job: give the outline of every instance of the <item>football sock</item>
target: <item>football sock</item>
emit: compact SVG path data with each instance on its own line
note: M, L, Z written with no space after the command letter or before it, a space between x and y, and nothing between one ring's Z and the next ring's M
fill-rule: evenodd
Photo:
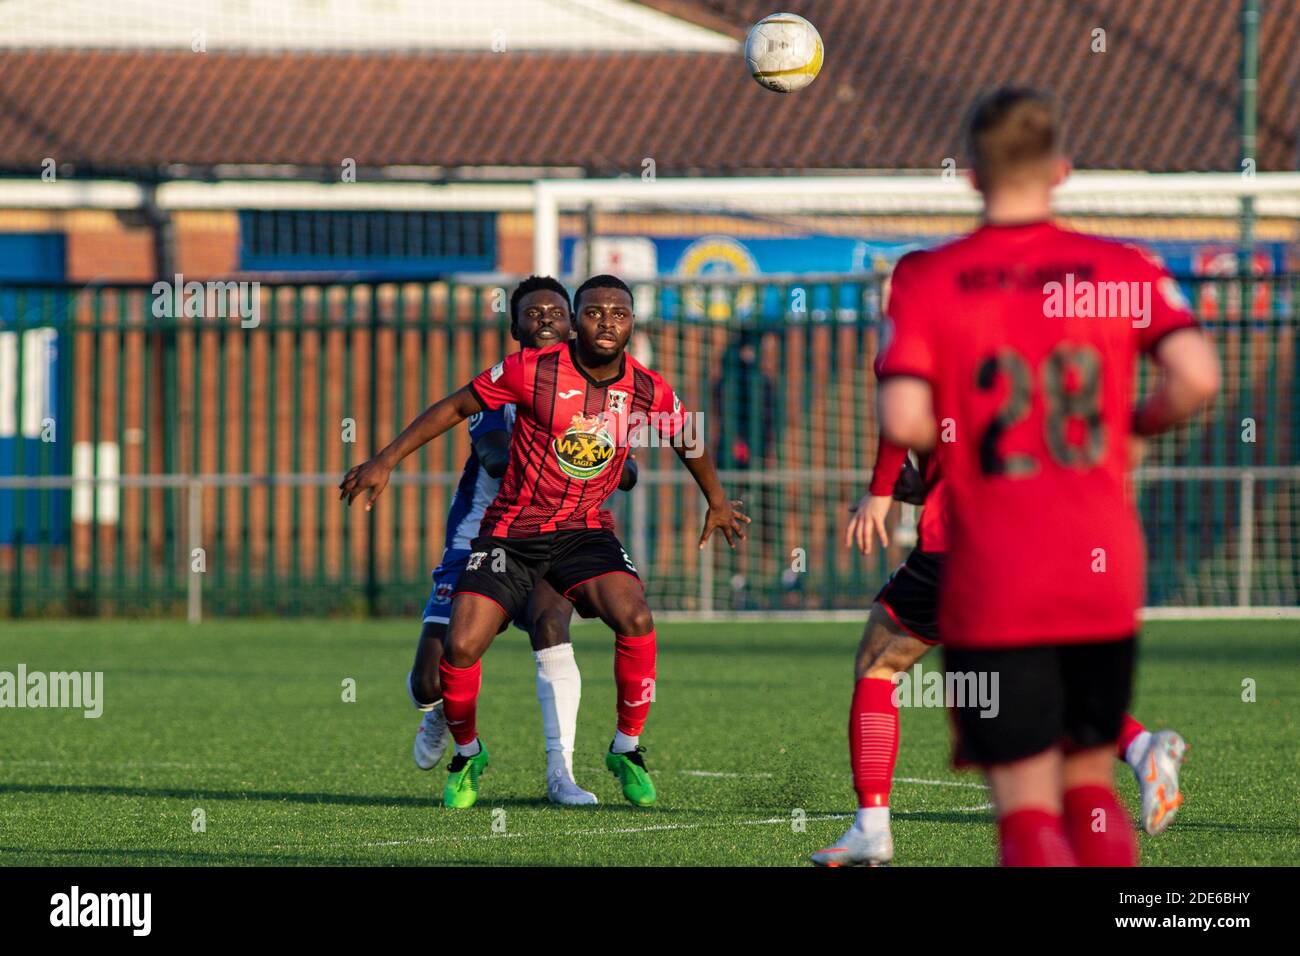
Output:
M638 737L644 727L654 693L656 650L656 634L652 631L644 636L616 635L614 667L617 696L617 731L629 738Z
M1009 867L1061 867L1078 865L1064 829L1062 817L1049 811L1036 808L1023 808L1001 817L998 822L1001 865Z
M1148 731L1143 731L1132 740L1123 752L1123 759L1137 774L1143 771L1142 762L1150 743L1152 735Z
M1065 828L1072 848L1081 866L1095 866L1131 867L1137 865L1138 857L1136 838L1129 814L1119 801L1113 790L1102 785L1086 785L1069 789L1064 795Z
M476 741L476 706L481 683L481 666L479 661L466 668L453 667L444 657L439 664L440 675L444 693L443 704L445 717L459 753L461 745L468 745Z
M454 743L454 750L457 755L468 757L472 757L478 754L481 749L481 745L477 736L468 744Z
M413 671L408 671L407 685L408 693L415 707L421 711L428 712L436 709L442 700L437 700L429 703L421 702L414 691L413 682Z
M611 744L610 749L611 753L629 753L635 750L639 744L639 736L624 734L621 730L616 732L615 736Z
M1130 715L1124 714L1119 735L1117 741L1118 758L1133 765L1135 759L1140 760L1149 742L1150 736L1145 727ZM1135 742L1139 743L1137 747L1132 747Z
M537 667L536 688L541 711L548 759L548 774L555 759L561 759L565 767L572 776L572 758L576 734L576 723L581 694L581 677L571 644L566 643L536 651L534 655Z
M899 713L893 699L894 684L892 680L863 677L856 682L852 699L849 724L850 756L854 787L860 808L887 807L898 748L899 732Z
M854 826L861 831L870 832L883 828L888 829L890 820L888 806L860 807L856 813Z

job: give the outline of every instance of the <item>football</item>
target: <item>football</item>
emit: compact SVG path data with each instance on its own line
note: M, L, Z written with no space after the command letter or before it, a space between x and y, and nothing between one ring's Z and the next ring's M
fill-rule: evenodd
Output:
M822 66L824 49L821 37L813 24L803 17L789 13L775 13L764 18L754 25L748 33L745 46L746 61L752 77L767 90L783 93L793 92L808 86L817 76Z

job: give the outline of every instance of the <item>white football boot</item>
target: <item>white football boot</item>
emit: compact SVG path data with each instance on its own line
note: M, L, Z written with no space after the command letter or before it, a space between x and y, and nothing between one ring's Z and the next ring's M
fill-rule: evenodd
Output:
M1141 822L1146 833L1153 835L1163 832L1173 820L1184 799L1179 786L1179 771L1188 746L1176 731L1164 730L1152 734L1149 744L1139 763L1133 767L1141 795Z
M557 751L547 752L547 794L550 801L559 805L572 806L594 805L599 802L595 794L583 789L575 782L570 765L571 756Z
M440 702L434 708L424 713L414 741L413 755L416 766L422 770L431 770L440 762L448 746L450 737L442 703Z
M811 861L817 865L827 867L872 866L888 865L892 860L894 854L891 830L886 826L867 831L860 828L855 824L835 843L812 854Z

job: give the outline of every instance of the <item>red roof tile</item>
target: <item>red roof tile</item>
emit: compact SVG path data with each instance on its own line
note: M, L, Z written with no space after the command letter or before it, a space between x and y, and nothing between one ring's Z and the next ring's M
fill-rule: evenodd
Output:
M739 57L712 54L436 53L425 55L13 51L0 53L0 170L36 172L45 156L84 174L152 173L177 165L292 164L334 175L346 156L360 165L583 167L591 175L639 174L643 158L652 157L660 175L863 168L937 168L945 157L960 157L958 123L974 92L1012 81L1046 88L1060 97L1078 167L1164 171L1237 169L1238 5L1228 0L1097 0L1083 5L1044 0L957 3L947 0L813 0L785 4L816 22L828 48L823 75L807 90L787 97L766 92L750 80ZM1277 171L1299 166L1300 3L1263 0L1258 168ZM738 35L771 5L765 0L646 0L650 5ZM1091 30L1106 29L1107 52L1091 53Z

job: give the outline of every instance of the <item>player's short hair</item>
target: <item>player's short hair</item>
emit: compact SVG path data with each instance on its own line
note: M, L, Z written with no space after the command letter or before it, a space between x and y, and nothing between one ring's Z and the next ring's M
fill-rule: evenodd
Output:
M573 304L575 311L578 309L580 300L584 292L591 289L604 288L613 288L622 290L632 299L632 291L624 281L611 274L601 274L590 277L579 286L574 295Z
M519 305L523 298L531 293L539 291L553 291L563 299L567 308L572 312L572 304L566 287L556 279L550 276L530 275L517 286L512 293L510 300L511 327L515 326L519 317L518 313Z
M980 184L986 185L1029 163L1049 158L1060 151L1060 127L1055 106L1046 94L1029 88L1003 87L983 97L975 103L969 114L965 127L966 145L971 165Z

